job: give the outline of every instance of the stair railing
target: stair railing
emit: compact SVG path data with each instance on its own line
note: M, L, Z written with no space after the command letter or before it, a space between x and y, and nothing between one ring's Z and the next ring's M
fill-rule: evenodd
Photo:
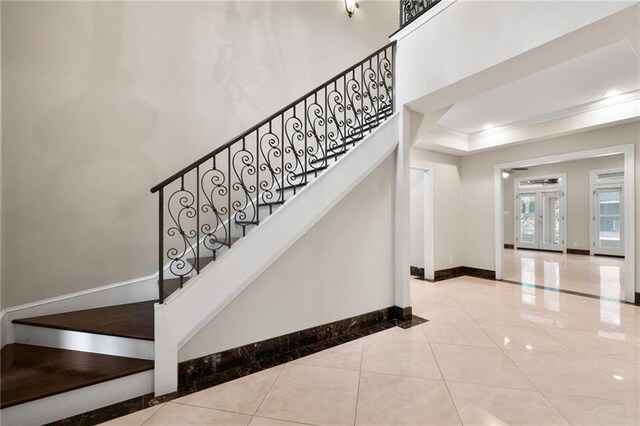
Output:
M400 28L402 28L430 9L441 1L439 0L400 0Z
M211 152L153 187L150 192L158 193L159 209L159 302L163 303L167 294L165 276L170 276L174 287L182 287L188 278L199 273L205 263L215 260L220 250L230 247L240 237L244 236L248 227L257 225L260 220L286 201L288 195L294 194L389 117L394 111L394 41L380 49Z

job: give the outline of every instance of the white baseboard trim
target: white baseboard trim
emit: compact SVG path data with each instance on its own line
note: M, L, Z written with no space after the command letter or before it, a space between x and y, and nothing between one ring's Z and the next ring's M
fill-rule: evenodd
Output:
M152 341L82 332L56 329L19 324L15 324L15 342L19 343L56 348L118 356L150 360L154 360L154 342Z
M59 420L129 399L147 394L153 391L153 370L152 370L112 380L40 399L0 410L0 424L20 426L41 425Z

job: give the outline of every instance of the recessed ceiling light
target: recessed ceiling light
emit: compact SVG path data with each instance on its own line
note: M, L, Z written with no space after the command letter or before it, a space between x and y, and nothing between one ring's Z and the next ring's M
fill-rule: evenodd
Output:
M606 98L614 97L620 95L622 92L618 90L612 90L608 92L603 96Z
M483 128L485 130L489 130L495 127L491 124L485 124Z

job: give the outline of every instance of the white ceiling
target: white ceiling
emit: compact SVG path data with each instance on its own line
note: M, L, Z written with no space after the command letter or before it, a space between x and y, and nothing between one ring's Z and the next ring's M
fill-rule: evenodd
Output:
M633 48L627 41L622 41L545 70L473 97L462 100L451 107L436 123L439 128L463 134L471 134L482 131L487 123L497 127L534 121L559 112L601 100L604 94L611 90L619 90L624 93L640 89L640 61Z

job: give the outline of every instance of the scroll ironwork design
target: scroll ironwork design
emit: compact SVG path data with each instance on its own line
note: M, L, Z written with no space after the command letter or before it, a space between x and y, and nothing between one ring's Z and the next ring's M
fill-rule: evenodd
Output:
M427 11L441 1L439 0L400 0L400 28L402 28Z
M166 288L180 287L231 246L248 231L326 169L392 115L394 110L393 64L395 43L390 43L377 51L195 162L153 187L150 192L159 194L159 300L161 304L167 295L164 285L172 280L175 285Z

